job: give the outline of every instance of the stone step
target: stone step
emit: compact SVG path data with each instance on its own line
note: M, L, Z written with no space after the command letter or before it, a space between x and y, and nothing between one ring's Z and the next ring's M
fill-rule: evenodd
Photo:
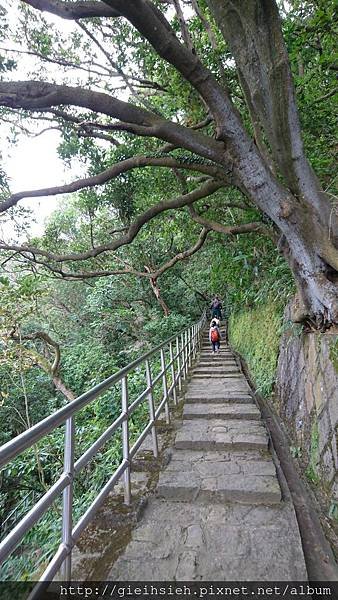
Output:
M210 353L209 355L205 357L196 364L196 367L217 366L233 367L237 367L238 365L236 361L232 358L230 359L225 359L216 355L214 355Z
M237 365L230 365L218 363L211 364L207 363L206 365L200 363L194 367L193 372L198 371L201 373L206 373L206 374L210 373L211 369L214 373L235 373L233 372L240 373L241 371Z
M224 353L232 353L231 349L227 348L222 342L222 339L220 342L220 351L222 351ZM211 342L209 341L204 341L201 346L201 350L205 350L211 348L212 346Z
M198 362L198 366L205 366L205 364L219 365L232 366L234 365L237 366L237 361L233 358L225 358L216 354L214 354L210 352L208 355L203 356Z
M193 378L199 378L214 379L215 377L224 379L225 378L238 377L240 371L234 368L230 370L230 369L227 370L225 369L217 371L210 367L208 370L203 370L197 369L192 371Z
M184 405L183 414L183 419L193 419L197 418L210 419L214 418L219 419L233 419L256 420L261 420L261 413L255 404L231 403L232 404L208 403L188 403Z
M211 379L192 379L188 387L187 393L196 392L196 391L206 396L208 396L211 401L215 393L217 396L224 395L246 395L250 394L250 388L244 376L238 375L226 379L215 376Z
M205 372L206 374L209 372L211 367L216 375L218 373L231 372L235 371L239 372L239 369L236 363L231 364L223 363L217 363L211 360L207 363L200 363L198 364L194 367L193 372L196 371Z
M212 358L213 359L221 360L225 362L228 361L234 361L236 360L234 356L229 354L230 355L227 355L221 352L221 351L217 353L214 353L210 347L208 350L203 352L200 356L199 360L202 361L207 359L207 360Z
M237 452L225 454L223 453L174 450L169 463L159 477L157 489L157 495L168 500L187 502L197 501L226 502L233 502L247 504L262 504L266 505L279 504L281 500L281 492L276 474L275 466L270 458L262 457L259 452Z
M235 363L230 363L218 362L215 360L210 359L212 360L208 361L210 362L200 363L194 367L198 370L203 369L207 370L205 371L212 370L219 368L223 368L230 371L230 370L234 370L238 369L240 373L241 372L237 364Z
M190 404L191 403L215 403L217 404L228 403L253 404L253 399L251 395L247 394L234 393L218 392L208 393L202 390L188 390L185 395L185 402Z
M195 384L199 384L197 383L205 380L211 383L212 383L215 377L215 376L211 371L210 375L202 374L197 373L193 375L192 376L191 382ZM216 375L217 379L218 380L222 380L223 383L230 382L235 378L238 377L238 373L227 373L229 374L220 375Z
M200 364L196 365L195 369L199 370L203 369L206 371L214 370L217 372L218 369L225 369L228 371L233 371L237 370L241 373L241 370L236 363L230 363L218 362L211 360L210 362L202 363L198 363Z
M217 353L217 357L218 355L224 359L235 358L235 355L231 352L226 351L222 351L222 349L219 349L221 350ZM208 346L208 347L201 349L200 354L200 359L210 356L212 349L211 345Z
M182 426L176 435L175 442L175 448L180 449L203 450L266 450L268 445L268 435L262 422L247 420L230 419L226 421L218 419L209 420L207 419L184 420Z
M200 350L200 355L199 353L200 358L204 358L202 357L207 356L212 352L212 348L211 344ZM217 354L220 356L221 356L226 359L229 358L234 358L235 355L231 352L227 351L224 351L221 347L219 351Z
M193 393L185 396L185 400L187 404L199 403L203 403L224 404L231 404L235 403L240 404L254 404L252 397L248 395L247 396L233 395L221 395L213 394L212 399L209 397L207 397L201 393Z

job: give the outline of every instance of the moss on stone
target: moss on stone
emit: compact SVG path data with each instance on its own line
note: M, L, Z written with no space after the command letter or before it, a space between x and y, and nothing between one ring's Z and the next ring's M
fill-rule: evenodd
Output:
M318 468L319 460L319 435L318 424L316 420L312 423L311 432L311 438L309 458L309 464L307 468L305 473L309 480L315 483L319 482Z
M283 308L272 302L268 302L254 309L240 312L231 316L229 322L229 337L231 345L244 357L247 362L250 372L257 388L265 397L271 393L275 379L280 339L282 328Z
M337 374L338 374L338 336L337 338L330 341L330 347L329 356L332 363Z

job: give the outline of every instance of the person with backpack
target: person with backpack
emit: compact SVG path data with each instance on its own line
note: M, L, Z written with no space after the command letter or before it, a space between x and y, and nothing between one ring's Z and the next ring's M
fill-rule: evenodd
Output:
M219 328L214 320L213 322L212 320L211 326L209 330L209 339L212 345L212 348L213 354L218 353L220 349L220 344L221 336Z
M210 307L212 314L212 318L214 318L214 317L220 320L221 318L221 313L222 305L220 300L218 296L216 295Z
M212 322L215 322L216 325L219 329L220 325L220 321L217 317L213 317L210 322L209 328L210 327L212 326Z

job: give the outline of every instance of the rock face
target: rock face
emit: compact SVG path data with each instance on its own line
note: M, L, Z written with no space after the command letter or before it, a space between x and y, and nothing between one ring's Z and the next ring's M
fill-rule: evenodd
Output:
M338 430L338 334L322 333L297 333L295 326L287 326L289 313L287 308L285 316L286 328L282 337L278 364L276 386L280 415L288 426L295 441L295 451L302 454L308 465L307 472L309 477L323 484L332 497L333 507L338 512L338 459L337 452Z

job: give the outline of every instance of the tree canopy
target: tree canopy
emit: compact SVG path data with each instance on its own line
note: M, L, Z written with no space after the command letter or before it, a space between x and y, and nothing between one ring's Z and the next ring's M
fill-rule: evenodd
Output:
M9 11L3 10L2 74L0 100L2 119L11 125L13 134L57 128L64 137L59 152L65 161L79 160L83 175L68 184L10 194L4 177L0 210L3 214L24 207L24 199L71 193L80 212L77 217L65 205L57 220L49 225L43 240L2 240L0 247L11 261L27 261L64 279L80 279L132 273L147 280L158 295L158 279L167 269L199 251L214 230L228 237L248 233L272 238L290 266L299 292L293 319L327 327L337 321L337 213L332 192L332 177L334 124L332 104L336 90L335 65L332 58L334 3L317 1L287 5L255 0L244 5L236 0L183 1L117 0L88 2L47 0L26 0L19 3L15 24L10 22ZM143 250L143 238L148 238L152 251ZM63 19L72 25L63 31Z

